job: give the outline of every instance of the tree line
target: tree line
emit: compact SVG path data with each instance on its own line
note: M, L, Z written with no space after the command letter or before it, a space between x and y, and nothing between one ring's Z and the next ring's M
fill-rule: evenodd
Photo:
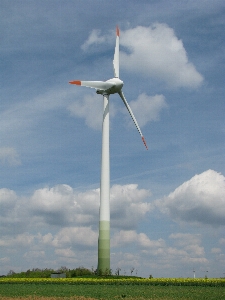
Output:
M17 273L12 270L9 271L7 275L7 277L21 278L50 278L52 273L53 274L58 273L58 274L63 273L65 273L67 278L77 277L82 276L93 276L95 275L95 271L94 270L90 270L86 268L82 267L80 267L73 269L68 269L67 267L63 267L62 265L62 267L56 270L52 269L45 268L45 269L34 268L30 270L30 269L24 272Z

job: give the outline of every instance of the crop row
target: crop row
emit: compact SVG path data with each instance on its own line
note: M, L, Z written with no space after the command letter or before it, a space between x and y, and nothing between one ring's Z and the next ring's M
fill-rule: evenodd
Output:
M154 278L150 279L138 278L128 278L130 279L124 278L119 279L101 278L0 278L0 283L24 284L28 283L33 284L39 284L37 283L46 284L66 284L79 285L83 284L98 285L150 285L173 286L225 286L225 279L202 279L180 278Z

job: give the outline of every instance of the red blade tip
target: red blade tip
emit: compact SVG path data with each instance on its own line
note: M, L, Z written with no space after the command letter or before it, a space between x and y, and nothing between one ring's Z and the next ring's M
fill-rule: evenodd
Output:
M120 36L120 33L118 25L116 28L116 35L119 36Z
M81 81L71 81L68 83L72 84L81 85Z
M144 136L142 136L142 140L147 150L148 150L148 147L146 142L144 138Z

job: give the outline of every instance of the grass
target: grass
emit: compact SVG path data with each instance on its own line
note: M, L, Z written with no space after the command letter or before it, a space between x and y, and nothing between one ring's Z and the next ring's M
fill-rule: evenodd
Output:
M125 284L119 285L111 285L97 284L93 285L87 284L72 285L66 283L62 284L40 283L1 283L0 288L0 300L7 300L11 299L15 300L19 299L34 300L73 299L81 300L102 299L140 299L138 300L149 299L171 300L175 299L190 300L214 300L225 299L225 287L199 286L168 286L136 285L129 285Z
M97 300L94 298L78 297L74 296L76 297L67 298L63 297L64 298L60 297L44 297L34 296L30 296L28 297L18 297L20 298L16 297L17 298L13 297L1 297L1 300Z

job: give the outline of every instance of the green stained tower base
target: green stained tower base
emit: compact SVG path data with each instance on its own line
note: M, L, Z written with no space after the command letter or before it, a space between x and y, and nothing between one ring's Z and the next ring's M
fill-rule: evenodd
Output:
M100 221L99 224L99 230L98 249L98 274L101 275L109 275L110 273L110 222L108 221Z

